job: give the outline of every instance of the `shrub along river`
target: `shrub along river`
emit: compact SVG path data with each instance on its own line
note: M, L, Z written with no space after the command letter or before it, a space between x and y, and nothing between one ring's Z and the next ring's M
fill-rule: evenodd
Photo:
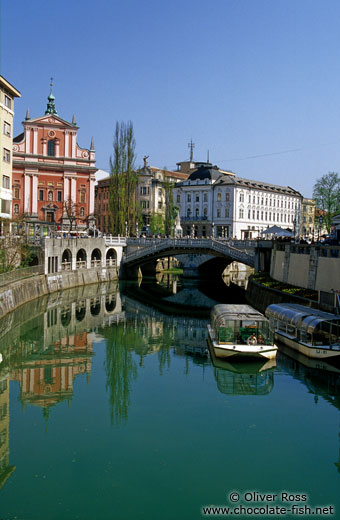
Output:
M335 506L334 519L340 516L340 463L339 440L340 374L339 369L320 370L306 361L302 363L280 350L274 364L212 364L207 348L207 325L211 308L216 302L243 303L244 291L235 285L212 285L163 276L156 281L90 286L52 295L23 306L0 322L0 350L3 360L0 366L0 518L23 520L110 520L203 519L203 507L214 505L231 507L262 508L262 514L277 506L291 510L284 514L272 514L270 518L295 518L293 507L310 508ZM235 510L233 517L247 518L245 510Z

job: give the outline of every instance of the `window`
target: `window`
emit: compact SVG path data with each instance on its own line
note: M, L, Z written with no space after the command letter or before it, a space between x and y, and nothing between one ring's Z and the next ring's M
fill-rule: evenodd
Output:
M19 214L19 204L14 204L14 214L17 215Z
M60 202L62 201L62 193L63 192L59 191L57 193L57 201Z
M217 194L217 201L221 201L221 194L219 191Z
M5 121L3 127L3 131L4 135L10 136L11 134L11 125Z
M225 217L228 218L229 216L229 207L226 207L225 210Z
M83 191L80 192L79 201L81 203L85 203L85 192Z
M4 148L3 149L3 161L7 162L9 163L11 158L10 151L8 149Z
M252 210L248 209L248 219L252 218L251 217L251 211Z
M228 192L226 192L226 195L225 200L228 201L230 200L230 193Z
M196 218L198 218L199 214L199 208L196 208L195 211Z
M196 202L199 202L199 194L196 194L195 199Z
M177 198L176 199L177 203L180 203L180 194L177 194Z
M39 200L42 201L44 200L44 190L39 190Z
M191 215L191 208L188 208L187 211L187 217L190 217Z
M217 218L220 218L221 216L221 211L218 207L217 210L216 214Z
M239 218L244 218L244 210L243 209L239 209Z
M242 202L244 202L244 194L242 193L240 193L239 201Z
M2 187L8 189L10 188L10 177L5 175L3 175L2 183Z
M53 140L49 140L48 143L48 151L47 149L48 156L55 156L55 141Z
M17 187L15 187L13 191L14 199L19 199L20 197L20 189Z
M206 193L204 193L203 198L203 202L208 202L208 194Z
M162 201L158 201L158 209L162 209L163 206L163 202Z
M207 207L204 207L203 213L206 218L208 212Z
M1 210L2 213L10 214L10 202L11 201L2 199Z
M6 95L4 96L4 100L5 106L10 109L11 109L12 105L12 101L11 98Z
M161 197L162 197L162 190L160 187L158 190L158 196Z
M80 217L84 217L85 213L85 211L84 207L81 207L80 210Z
M187 202L191 202L191 194L187 194Z

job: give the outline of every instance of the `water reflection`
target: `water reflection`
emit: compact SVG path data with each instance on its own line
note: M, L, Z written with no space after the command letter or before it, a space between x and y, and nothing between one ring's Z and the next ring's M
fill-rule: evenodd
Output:
M274 369L276 366L276 360L266 360L260 361L254 360L250 362L244 361L232 362L217 358L214 353L213 349L209 349L214 368L214 375L217 385L218 390L223 394L236 395L263 395L268 394L272 391L274 384Z
M207 332L208 314L204 305L200 308L200 302L212 296L201 283L183 282L177 279L175 284L167 279L163 284L127 284L119 290L116 283L87 287L55 294L30 303L0 321L0 342L3 361L0 365L0 488L16 468L9 461L9 381L18 381L20 388L20 398L23 408L34 405L41 409L46 421L55 406L64 401L71 403L77 379L83 376L89 381L95 344L101 344L105 349L104 362L106 391L109 405L111 423L116 426L127 421L132 398L133 385L146 363L146 358L153 359L160 375L169 369L173 359L183 364L185 374L189 374L194 365L216 381L217 390L222 394L233 395L268 395L274 389L275 360L262 363L240 364L219 360L212 356L212 365L207 346ZM277 357L278 369L301 381L313 396L316 403L320 397L340 410L340 371L336 369L326 370L301 364L301 360L289 358L280 352ZM172 297L181 294L187 297L173 302ZM188 298L191 305L184 306ZM335 463L339 471L340 463Z

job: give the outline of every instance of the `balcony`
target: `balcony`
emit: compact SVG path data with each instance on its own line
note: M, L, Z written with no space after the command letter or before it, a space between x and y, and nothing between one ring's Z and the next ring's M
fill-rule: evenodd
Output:
M180 221L184 222L193 221L191 222L198 221L208 221L208 217L206 216L189 216L185 217L181 217Z

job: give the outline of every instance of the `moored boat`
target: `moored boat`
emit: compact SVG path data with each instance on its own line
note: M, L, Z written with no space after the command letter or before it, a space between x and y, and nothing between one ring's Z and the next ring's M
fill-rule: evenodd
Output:
M274 337L268 321L262 314L248 305L224 304L218 304L213 307L211 314L211 323L208 327L208 339L216 357L219 358L253 358L257 359L262 358L271 359L275 358L277 352L277 348L274 344Z
M340 315L330 313L297 304L270 304L266 310L266 314L275 333L275 339L310 358L322 360L340 360Z

